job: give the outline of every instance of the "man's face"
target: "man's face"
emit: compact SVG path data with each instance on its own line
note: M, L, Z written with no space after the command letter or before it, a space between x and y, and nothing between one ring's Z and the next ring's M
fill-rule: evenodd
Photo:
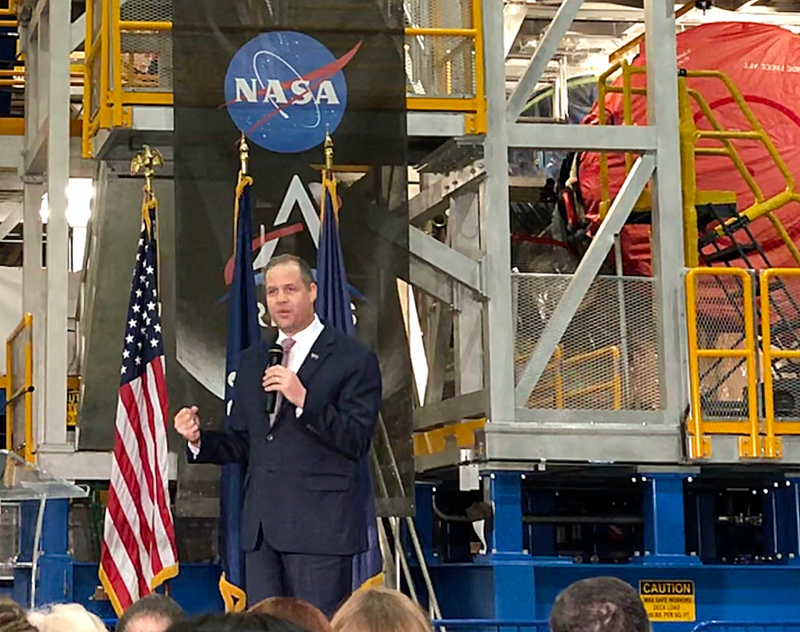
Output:
M126 627L126 632L165 632L170 625L170 622L167 618L159 616L152 616L147 614L143 614L134 618Z
M294 334L308 326L314 318L314 302L317 296L317 288L315 283L307 287L303 281L299 266L293 263L287 263L276 266L268 271L266 277L266 285L267 305L270 316L281 331L288 335Z

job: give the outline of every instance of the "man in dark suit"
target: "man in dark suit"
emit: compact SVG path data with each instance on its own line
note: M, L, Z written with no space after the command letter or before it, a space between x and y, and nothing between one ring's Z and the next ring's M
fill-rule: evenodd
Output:
M377 356L355 339L322 324L314 312L317 290L309 266L296 256L282 255L271 259L265 272L268 313L279 330L243 352L236 380L230 433L200 430L197 407L184 408L175 416L175 428L188 442L190 462L223 464L247 462L241 541L245 554L247 599L252 604L271 596L291 596L308 601L330 615L351 592L352 556L367 549L366 500L362 494L359 463L368 450L381 402L381 379ZM268 350L275 341L284 348L284 364L267 369ZM266 392L278 392L275 414L266 414Z

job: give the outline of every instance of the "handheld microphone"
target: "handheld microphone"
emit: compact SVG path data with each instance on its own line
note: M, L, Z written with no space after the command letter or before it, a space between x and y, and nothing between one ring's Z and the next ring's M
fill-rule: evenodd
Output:
M26 388L15 395L6 401L4 405L0 407L0 414L4 412L10 405L25 395L34 392L35 388L35 385L31 385Z
M281 364L283 360L284 352L283 348L280 344L274 343L270 348L268 352L267 368L273 367ZM265 411L267 415L272 415L275 411L278 392L276 391L269 391L271 392L266 392Z

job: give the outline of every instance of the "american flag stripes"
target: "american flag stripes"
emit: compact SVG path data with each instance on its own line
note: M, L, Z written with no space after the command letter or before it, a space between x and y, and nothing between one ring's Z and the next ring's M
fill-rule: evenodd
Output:
M99 577L118 615L130 605L178 573L177 552L168 491L167 396L165 374L163 335L159 315L155 199L145 196L143 219L132 282L121 363L114 452L100 563Z

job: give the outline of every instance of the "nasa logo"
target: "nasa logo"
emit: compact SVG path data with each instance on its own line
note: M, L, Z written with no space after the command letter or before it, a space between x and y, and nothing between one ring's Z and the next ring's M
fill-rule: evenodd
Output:
M347 103L347 88L343 69L360 48L360 42L341 58L336 59L328 49L315 39L305 34L291 31L276 31L258 35L236 52L229 65L225 79L225 104L233 121L246 136L261 147L280 153L299 153L320 145L324 140L327 131L333 133L343 118Z

